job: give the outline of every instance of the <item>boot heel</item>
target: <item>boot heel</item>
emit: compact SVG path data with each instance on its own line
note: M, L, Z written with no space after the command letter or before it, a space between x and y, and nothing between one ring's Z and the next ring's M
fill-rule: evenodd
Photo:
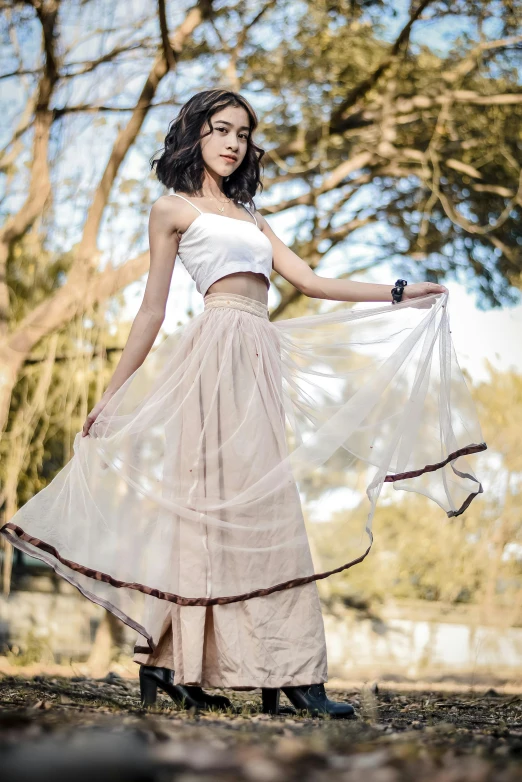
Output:
M262 713L278 715L279 711L280 689L278 688L262 688Z
M157 682L151 677L147 676L145 672L140 667L139 683L140 681L140 694L142 706L146 707L154 705L156 703L157 695Z

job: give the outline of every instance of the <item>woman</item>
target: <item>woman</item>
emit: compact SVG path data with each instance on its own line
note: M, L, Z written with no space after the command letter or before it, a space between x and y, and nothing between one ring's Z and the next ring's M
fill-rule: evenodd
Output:
M242 95L224 90L212 90L193 95L170 126L162 156L155 162L158 178L171 192L153 204L149 222L150 268L143 300L113 378L75 440L74 456L49 486L25 505L1 530L13 544L48 563L90 599L106 607L139 633L134 659L139 664L142 702L154 703L158 685L174 699L199 708L228 708L228 698L210 695L201 687L262 688L264 711L278 713L281 688L296 708L339 717L354 716L351 704L330 702L324 689L327 673L325 638L316 581L363 560L371 546L371 519L383 482L428 495L451 516L460 514L482 488L462 457L486 449L473 406L448 342L447 288L431 283L374 284L319 277L276 236L251 202L260 184L259 165L263 153L252 140L258 119ZM370 545L357 557L325 572L315 572L296 483L341 453L347 476L356 457L375 470L367 488L370 510L366 524ZM272 268L308 297L343 302L381 302L381 307L357 311L350 308L270 323L266 304ZM175 256L179 256L204 298L205 311L169 336L159 348L151 350L165 315ZM378 354L364 353L369 344Z

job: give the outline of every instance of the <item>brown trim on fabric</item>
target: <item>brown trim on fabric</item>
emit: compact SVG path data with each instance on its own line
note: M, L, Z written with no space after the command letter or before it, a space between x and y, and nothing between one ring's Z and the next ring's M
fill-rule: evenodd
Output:
M112 613L119 619L144 638L150 646L140 647L147 654L154 652L155 648L152 638L144 627L129 617L113 604L106 600L93 594L80 585L73 576L63 572L59 566L60 562L53 562L50 557L44 553L36 552L20 538L14 541L8 533L3 530L9 525L5 524L0 530L0 532L10 543L34 558L44 562L52 567L58 575L77 589L81 594L92 602L99 605Z
M384 480L386 482L392 482L408 478L417 477L426 472L434 471L446 465L450 461L460 456L479 452L487 449L486 443L481 443L479 444L473 444L462 448L448 455L446 459L440 462L428 465L420 469L392 475L387 475ZM457 473L464 477L470 477L472 476ZM458 515L458 513L454 513L453 515Z
M452 517L457 515L465 510L469 505L473 497L470 494L459 511L460 512L454 512L452 511L448 512L448 517ZM460 471L452 464L451 466L453 471L459 476L463 478L467 478L476 482L478 482L475 477L468 474ZM479 487L476 493L479 494L483 492L483 487L479 482Z
M371 550L373 539L371 532L367 531L371 543L361 556L337 568L321 573L289 580L267 588L254 590L240 595L224 597L211 597L188 598L134 582L127 582L116 579L112 576L76 563L61 556L55 547L30 535L16 525L8 522L0 529L0 533L12 544L32 555L29 545L46 553L48 557L33 555L49 564L88 598L106 608L135 629L152 644L144 629L125 616L121 611L107 602L86 592L70 577L63 575L49 558L51 556L70 569L90 578L107 583L116 588L125 588L139 591L145 594L183 606L202 606L223 605L247 600L257 597L264 597L276 592L304 585L343 571L363 561ZM445 465L451 460L463 455L483 451L488 447L485 443L472 445L459 449L448 456L444 461L431 465L419 470L386 476L385 481L391 481L418 476L424 472L433 471ZM448 517L455 517L463 513L475 496L483 491L482 485L477 481L479 485L477 492L471 493L458 510L447 512ZM456 473L464 477L471 477L454 469Z
M21 540L49 554L65 566L95 580L107 583L117 588L126 588L139 591L147 595L183 606L202 606L223 605L269 595L275 592L300 586L323 578L346 569L363 561L369 552L373 543L373 536L369 533L371 542L364 554L350 562L336 569L320 574L316 574L287 581L271 587L257 590L239 595L226 597L214 597L188 598L133 582L121 581L107 574L78 564L61 556L55 547L29 535L16 525L9 522L0 529L0 533L15 546L22 548ZM37 557L43 560L54 566L49 560L42 557ZM17 536L14 541L11 533ZM77 584L71 581L78 588L83 591ZM31 553L27 546L24 550ZM97 598L94 602L100 602Z
M136 654L147 654L147 655L151 653L151 651L148 647L137 645L135 645L133 649L133 653Z

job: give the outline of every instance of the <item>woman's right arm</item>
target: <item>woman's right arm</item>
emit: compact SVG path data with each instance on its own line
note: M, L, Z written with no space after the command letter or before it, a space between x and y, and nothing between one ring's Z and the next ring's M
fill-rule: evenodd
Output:
M145 290L142 302L133 323L125 346L118 364L103 396L87 417L82 429L82 435L86 436L92 424L113 395L143 362L150 351L165 317L166 306L179 240L176 222L176 209L172 203L173 199L163 196L152 206L149 221L150 266Z

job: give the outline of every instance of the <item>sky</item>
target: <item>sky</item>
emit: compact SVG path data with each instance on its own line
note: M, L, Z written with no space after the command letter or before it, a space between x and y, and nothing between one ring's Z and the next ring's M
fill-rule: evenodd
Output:
M468 370L474 382L488 380L486 359L501 370L512 368L522 373L522 303L516 306L486 311L477 309L474 295L468 292L465 286L453 281L444 281L450 292L449 310L452 326L452 336L460 366ZM163 331L169 333L181 322L186 322L189 307L196 314L204 309L202 300L178 259L176 263L169 297L167 317ZM420 20L414 25L411 36L411 46L415 47L428 44L431 48L442 53L448 49L456 39L467 32L465 16L458 23L454 16L450 19ZM384 40L393 41L405 21L410 0L399 0L395 4L396 16L382 15L379 34ZM280 238L288 244L292 242L296 218L296 212L268 217L268 221ZM359 259L364 260L359 250L365 246L357 240L338 252L330 253L319 274L330 275L338 273L352 247L356 245ZM146 283L146 276L125 291L126 308L120 317L133 318L138 310ZM116 260L117 252L112 244L125 248L113 217L113 229L100 236L101 248ZM371 275L359 275L353 279L393 284L396 277L384 263L372 270ZM496 37L496 19L488 19L484 26L484 35ZM74 224L69 214L65 214L67 227L66 234L68 242L72 241L70 226ZM276 292L270 291L269 306L273 307L277 301ZM135 165L138 178L143 175L141 158ZM85 204L74 202L74 207L84 213ZM260 111L262 95L252 101ZM266 203L261 195L256 200L258 207ZM191 72L192 81L198 82L198 74ZM15 80L7 83L7 87L15 88ZM77 148L71 143L72 154L77 154ZM93 122L89 119L85 125L92 128ZM180 79L188 74L180 72ZM139 6L139 0L135 0L134 5ZM81 96L76 96L76 102L80 101ZM104 132L103 126L96 132ZM107 240L110 246L103 246Z
M495 367L504 371L512 369L522 374L522 304L484 311L477 309L475 295L467 290L466 286L452 280L444 282L449 291L449 308L452 336L459 365L468 371L474 383L488 381L489 375L486 364L486 359ZM170 333L179 323L187 320L186 309L191 306L194 315L203 310L203 302L178 258L175 266L169 298L167 317L164 324L164 331ZM455 18L420 21L414 26L411 38L411 46L430 44L430 48L441 53L448 49L457 37L462 36L466 31L466 21L463 16L461 25L455 23ZM290 213L266 218L277 235L289 245L292 241L296 217ZM409 2L401 0L395 6L398 12L396 18L387 18L380 33L384 39L392 41L404 23ZM393 284L397 276L392 273L386 264L381 264L368 275L362 274L352 278L361 281L389 283ZM144 285L143 281L130 287L126 314L130 317L139 305ZM335 267L343 264L343 256L350 251L346 249L329 254L327 265L317 273L331 276ZM485 24L484 33L493 38L496 34L496 20L491 18ZM269 294L269 308L277 304L277 296L273 290ZM257 207L263 206L263 195L256 198ZM421 282L421 277L410 282ZM355 306L373 306L367 304Z

